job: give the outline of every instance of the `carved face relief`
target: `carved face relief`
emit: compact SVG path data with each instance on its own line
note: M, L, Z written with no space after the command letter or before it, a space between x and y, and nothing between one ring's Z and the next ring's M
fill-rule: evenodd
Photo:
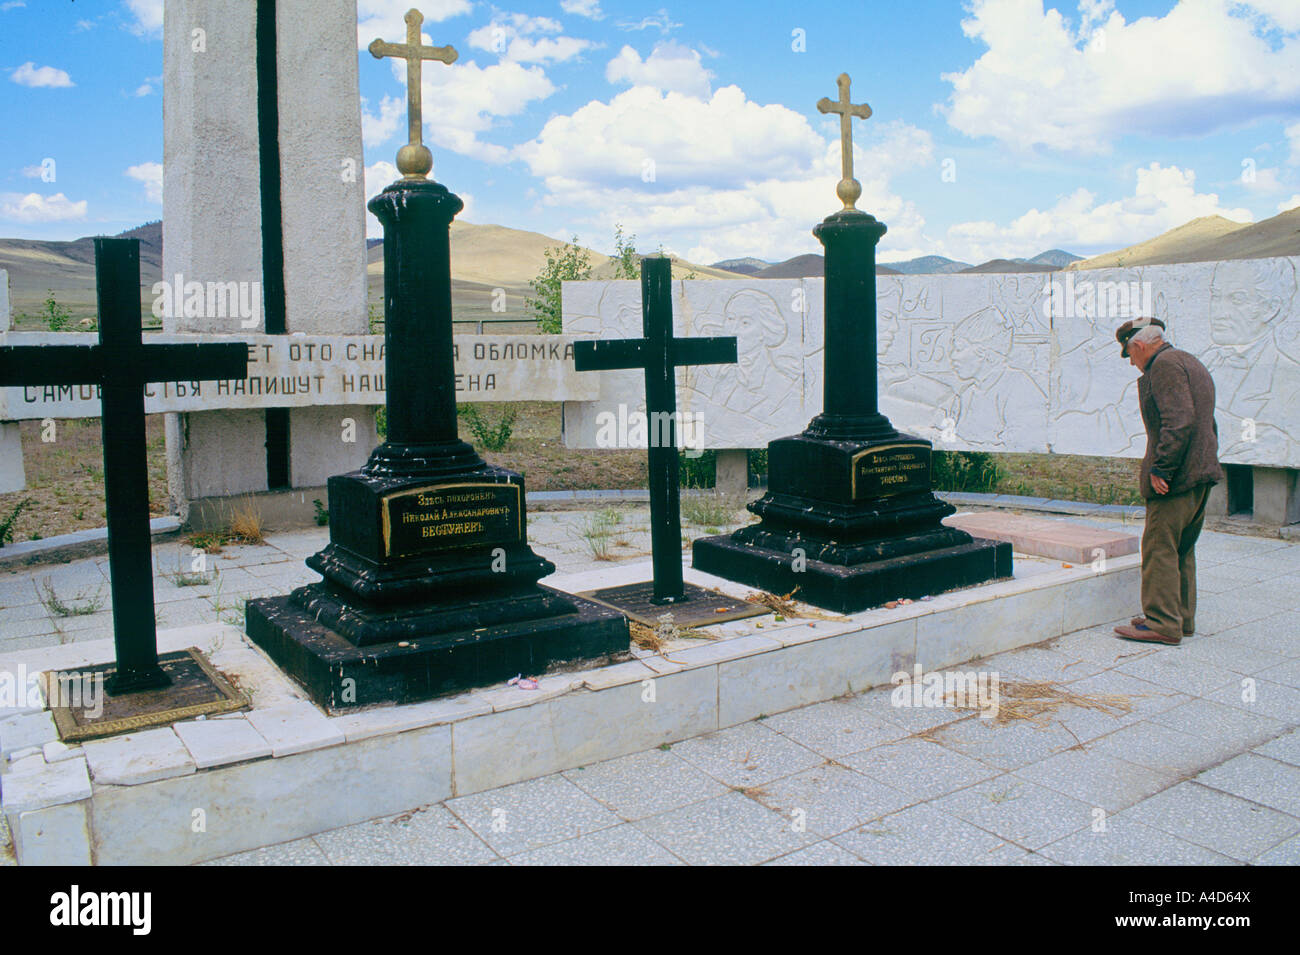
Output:
M1215 344L1240 348L1250 345L1267 333L1296 293L1296 279L1294 267L1287 259L1257 259L1219 262L1215 267L1211 282L1210 322L1212 339Z
M739 350L737 376L747 386L757 372L773 362L772 354L785 340L788 334L786 323L774 299L765 292L742 290L729 298L724 312L723 335L735 335L742 346ZM745 343L750 343L750 347L743 347Z

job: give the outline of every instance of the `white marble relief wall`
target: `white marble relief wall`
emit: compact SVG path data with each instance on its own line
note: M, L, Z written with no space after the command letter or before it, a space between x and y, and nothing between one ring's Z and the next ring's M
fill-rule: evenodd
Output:
M1216 381L1222 459L1227 462L1300 467L1300 298L1295 257L1072 272L877 277L879 394L881 409L897 427L928 438L944 449L1141 456L1146 442L1137 406L1136 371L1120 356L1113 332L1127 318L1153 313L1167 323L1167 339L1203 359ZM705 448L761 447L774 438L799 432L821 408L823 280L675 281L674 318L676 335L736 335L740 364L678 369L679 410L699 413ZM577 337L618 338L642 335L638 282L565 283L564 331ZM596 448L597 418L602 411L644 410L643 377L640 371L601 372L598 401L565 403L566 444Z

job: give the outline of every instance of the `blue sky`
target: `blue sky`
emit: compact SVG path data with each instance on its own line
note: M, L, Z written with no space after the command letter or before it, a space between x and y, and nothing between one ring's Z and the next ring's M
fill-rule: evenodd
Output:
M528 229L609 250L617 221L648 251L661 247L701 262L747 254L774 260L818 249L811 226L837 208L838 121L815 110L842 71L853 76L853 101L870 103L875 116L855 126L855 171L865 190L858 204L890 225L879 254L883 262L933 252L971 261L1031 254L1056 246L1084 255L1129 245L1204 214L1254 222L1300 204L1300 0L1086 0L1051 4L1036 0L932 0L808 3L718 0L689 4L578 0L494 4L469 0L425 0L427 40L458 47L457 64L425 66L425 138L435 153L435 177L466 198L465 220ZM116 232L161 216L162 104L161 0L0 0L0 236L57 239ZM400 41L408 0L359 0L358 46L369 193L395 178L392 159L405 137L404 67L374 60L363 48L375 36Z

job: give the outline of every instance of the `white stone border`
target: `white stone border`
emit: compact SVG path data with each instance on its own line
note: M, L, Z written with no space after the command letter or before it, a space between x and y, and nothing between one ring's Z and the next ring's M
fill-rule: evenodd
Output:
M1120 618L1138 605L1139 555L1110 560L1102 572L1016 555L1018 577L897 607L859 612L842 621L753 618L713 626L719 640L590 670L544 675L536 691L500 686L424 703L326 716L233 626L210 624L159 632L161 652L196 645L253 697L252 711L66 747L57 742L49 714L34 706L0 717L0 745L9 755L0 778L0 808L8 819L20 864L187 864L290 840L431 803L675 742L778 712L876 686L917 663L932 671ZM71 668L110 660L112 641L97 641L0 656L0 673ZM569 591L645 579L650 565L639 563L548 580ZM687 569L692 582L741 595L749 589ZM655 703L642 702L652 679Z

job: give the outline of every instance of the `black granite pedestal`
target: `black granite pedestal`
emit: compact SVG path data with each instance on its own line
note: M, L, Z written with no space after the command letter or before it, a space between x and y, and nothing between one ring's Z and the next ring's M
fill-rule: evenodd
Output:
M330 543L306 563L324 579L285 596L247 602L247 634L322 705L332 709L426 699L577 661L599 661L629 650L627 618L608 607L537 584L556 568L527 545L524 479L519 474L487 464L457 435L449 267L449 225L462 202L436 182L402 180L386 189L368 205L385 227L386 361L388 440L373 452L363 469L329 479Z
M978 539L940 522L956 509L936 498L931 489L931 443L896 430L877 409L875 247L886 227L860 210L843 210L829 217L813 231L825 247L825 286L824 411L800 434L769 443L769 492L748 507L762 521L729 535L699 539L692 545L695 569L782 595L798 589L797 599L838 612L858 611L900 597L915 598L1012 575L1010 544Z

